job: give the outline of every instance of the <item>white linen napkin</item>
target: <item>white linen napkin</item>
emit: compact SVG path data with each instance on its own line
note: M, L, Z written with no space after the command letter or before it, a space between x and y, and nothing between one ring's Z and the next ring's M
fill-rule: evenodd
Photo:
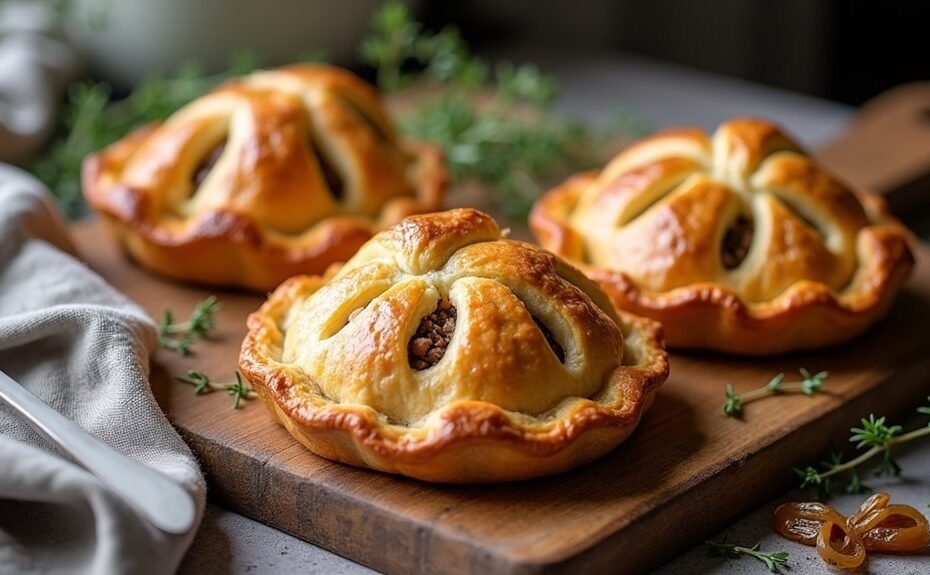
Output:
M148 384L149 357L156 344L155 326L145 313L66 252L73 251L64 224L47 193L38 182L17 168L0 165L0 368L55 409L119 451L173 478L196 497L199 521L204 506L205 484L196 460L156 404ZM0 404L0 573L38 574L55 573L174 573L194 534L170 537L147 524L89 473L61 455L8 407Z

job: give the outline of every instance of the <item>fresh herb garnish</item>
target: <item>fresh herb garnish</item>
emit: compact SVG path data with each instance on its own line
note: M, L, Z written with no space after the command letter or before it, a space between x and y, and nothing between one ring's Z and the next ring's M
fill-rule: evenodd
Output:
M801 381L786 382L784 373L779 373L764 386L741 394L736 392L732 385L728 384L725 389L726 401L723 406L723 412L728 416L738 416L742 414L743 407L746 403L772 395L790 392L799 392L809 396L819 391L823 386L829 374L825 370L812 375L806 368L802 368L798 371L802 377Z
M406 6L402 2L388 1L374 15L370 37L361 45L361 59L375 69L379 88L389 92L414 85L441 85L442 93L421 102L411 114L400 122L401 130L410 136L434 142L444 150L453 178L459 181L473 179L486 185L499 195L496 199L511 218L524 218L533 203L545 189L571 172L592 168L604 162L617 133L594 133L583 125L555 117L548 108L558 90L555 81L532 66L502 62L493 67L473 54L456 29L447 27L436 33L429 32L411 18ZM624 121L630 126L628 114Z
M849 441L855 444L855 450L866 450L856 457L844 462L839 454L832 454L830 460L822 462L819 467L813 466L793 470L802 480L801 487L816 487L821 497L826 498L834 491L836 476L849 472L849 481L845 488L846 493L863 493L871 489L861 482L860 466L880 455L881 459L874 476L899 476L902 468L893 457L892 447L930 435L930 422L924 427L902 434L903 428L899 425L889 425L885 417L876 417L873 413L867 418L861 419L860 427L852 427ZM919 414L930 415L930 406L923 406L917 409Z
M415 114L401 122L401 129L414 137L436 143L443 148L453 178L458 181L473 179L485 184L498 195L496 199L509 217L516 219L524 218L549 182L575 167L579 169L592 167L594 163L584 158L591 144L586 129L578 124L541 117L532 123L515 119L511 112L498 106L482 109L463 95L447 94L421 105Z
M175 322L173 312L169 309L165 309L158 328L159 343L161 347L178 352L182 356L190 355L192 345L198 340L208 336L215 328L215 316L222 306L216 297L212 295L197 303L188 319L183 322Z
M716 556L723 557L727 559L738 559L744 556L752 557L765 564L771 573L781 573L780 567L784 567L790 569L787 564L789 553L782 551L771 553L761 551L761 543L757 543L750 547L741 546L727 542L727 533L724 533L720 541L707 540L705 543L710 549L711 555Z
M200 395L210 393L214 391L225 391L233 397L233 409L239 409L242 400L247 400L255 398L256 394L244 381L241 375L237 370L235 373L235 382L229 383L214 383L205 373L194 370L189 370L185 376L176 376L175 379L180 382L193 386L195 395Z

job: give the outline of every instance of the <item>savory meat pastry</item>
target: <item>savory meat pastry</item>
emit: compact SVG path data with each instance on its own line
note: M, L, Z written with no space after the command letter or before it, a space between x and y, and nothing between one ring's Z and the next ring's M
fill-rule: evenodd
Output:
M324 277L301 276L285 281L249 319L239 365L269 410L298 440L316 454L342 462L439 482L482 482L515 480L560 472L606 454L631 433L669 371L658 323L615 311L606 296L580 272L539 247L505 239L493 218L476 210L462 209L408 218L374 237L342 268Z
M376 231L412 213L438 210L447 178L439 149L425 144L399 139L373 88L345 70L321 65L299 65L251 74L228 83L187 105L163 123L142 128L84 161L83 190L89 202L103 214L128 252L143 265L170 277L204 284L239 286L264 292L297 273L323 273L331 263L346 261Z
M882 202L876 196L852 191L820 167L775 126L762 120L740 119L722 124L712 138L695 129L672 130L638 142L616 156L600 173L578 174L547 194L535 206L529 223L543 246L573 262L601 284L618 307L662 321L670 347L710 349L739 354L762 355L837 344L853 338L886 313L914 264L907 230L888 215Z

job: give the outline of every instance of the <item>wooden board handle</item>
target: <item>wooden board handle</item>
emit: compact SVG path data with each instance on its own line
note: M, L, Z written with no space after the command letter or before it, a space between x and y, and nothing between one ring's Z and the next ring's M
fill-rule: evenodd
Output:
M886 196L893 210L899 213L919 206L930 206L930 81L903 85L882 94L866 103L858 112L848 131L838 139L830 143L821 150L817 157L823 164L859 187L880 193Z

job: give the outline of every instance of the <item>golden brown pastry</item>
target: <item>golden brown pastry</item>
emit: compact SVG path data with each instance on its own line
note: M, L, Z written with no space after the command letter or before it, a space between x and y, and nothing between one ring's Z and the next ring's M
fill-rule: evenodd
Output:
M493 218L476 210L462 209L408 218L373 238L344 266L327 277L299 276L284 282L250 318L238 365L270 411L300 442L318 455L351 464L438 482L484 482L522 479L560 472L604 455L631 434L669 370L658 323L615 311L606 296L577 270L536 246L504 239Z
M237 286L265 291L297 273L323 273L331 263L345 261L379 229L412 213L438 210L447 179L440 151L433 146L399 139L373 88L345 70L321 65L300 65L252 74L228 83L189 104L160 125L148 125L85 160L83 175L84 192L89 202L103 214L128 252L143 265L170 277L204 284Z
M603 286L617 307L662 321L670 347L710 349L739 354L762 355L837 344L853 338L886 313L914 264L907 230L888 215L882 202L872 194L854 193L825 171L774 125L756 119L738 119L722 124L712 138L693 128L666 132L636 143L615 157L601 172L576 175L538 201L529 222L541 244L577 265Z

